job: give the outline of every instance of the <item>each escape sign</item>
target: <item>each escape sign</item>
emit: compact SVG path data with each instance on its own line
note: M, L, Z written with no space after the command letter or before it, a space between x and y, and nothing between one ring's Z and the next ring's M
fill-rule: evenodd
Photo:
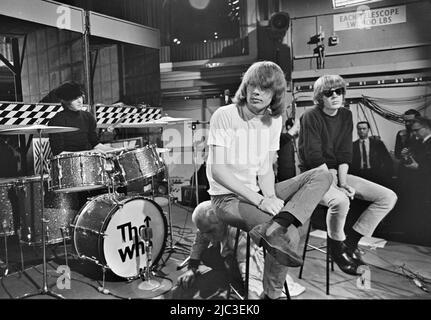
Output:
M367 29L378 26L402 23L406 23L406 8L405 4L400 6L396 6L376 9L371 9L366 6L359 6L355 12L351 12L339 14L333 16L334 26L334 31L357 29Z

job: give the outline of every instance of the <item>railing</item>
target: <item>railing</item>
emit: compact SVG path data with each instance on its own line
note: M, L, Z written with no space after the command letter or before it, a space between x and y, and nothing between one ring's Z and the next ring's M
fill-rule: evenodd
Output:
M210 40L205 43L184 44L160 47L160 63L169 62L189 61L194 60L202 60L214 58L228 57L239 56L248 54L248 38L237 38L233 39Z

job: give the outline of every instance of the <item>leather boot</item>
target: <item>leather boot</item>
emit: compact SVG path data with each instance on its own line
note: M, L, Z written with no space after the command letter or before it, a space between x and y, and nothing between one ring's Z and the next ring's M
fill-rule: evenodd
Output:
M359 265L366 265L368 264L363 261L361 252L358 247L354 248L347 246L347 252L352 259L356 263Z
M249 232L251 239L259 246L263 246L267 251L270 254L282 265L293 267L298 267L303 264L303 260L297 253L300 237L297 228L291 224L288 228L284 227L272 220L258 225L251 230Z
M328 247L329 253L332 259L344 273L351 275L361 275L358 272L358 265L348 253L347 251L347 247L343 241L337 241L332 239L328 237Z

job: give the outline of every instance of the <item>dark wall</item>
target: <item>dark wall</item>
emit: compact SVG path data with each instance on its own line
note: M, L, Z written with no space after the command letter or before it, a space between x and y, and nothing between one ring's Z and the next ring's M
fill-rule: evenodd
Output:
M27 35L27 39L21 76L22 77L23 101L32 103L41 102L58 102L52 94L55 89L61 84L68 81L75 81L85 87L84 53L81 34L48 27L43 27ZM115 102L119 99L120 91L120 79L118 63L117 45L108 45L104 47L100 46L91 49L93 56L94 75L93 82L94 103L101 103L110 104Z
M34 103L40 101L63 82L73 80L84 85L84 57L81 38L80 34L68 31L47 27L43 27L33 32L28 33L21 75L22 77L23 101ZM21 37L21 44L23 40Z
M148 26L155 28L160 28L162 21L161 9L165 1L159 0L80 0L61 0L60 2L85 9L121 19Z
M122 45L123 49L124 79L125 88L124 95L134 103L142 103L149 104L152 106L159 106L161 93L160 84L159 50L131 45Z

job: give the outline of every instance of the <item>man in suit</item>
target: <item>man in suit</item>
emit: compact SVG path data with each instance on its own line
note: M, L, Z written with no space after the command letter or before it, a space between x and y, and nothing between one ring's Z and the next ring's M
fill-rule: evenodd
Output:
M221 106L232 104L232 99L230 95L230 91L229 89L225 89L223 95L223 97L221 97Z
M410 239L419 244L426 245L431 245L431 238L430 234L431 228L431 190L430 186L431 176L431 119L419 116L412 121L411 131L419 141L420 145L416 150L415 154L411 158L410 163L404 166L417 174L413 176L416 178L411 184L406 186L416 191L416 197L409 200L412 209L409 213L410 221L413 222L410 229L406 224L407 229L411 234Z
M394 152L395 154L395 158L401 161L400 171L404 165L404 164L408 164L410 161L409 157L415 154L416 149L420 144L411 129L413 122L415 118L420 116L420 114L417 110L413 109L408 109L403 115L405 129L401 130L397 132Z
M357 132L359 139L353 142L353 149L352 166L351 170L353 174L386 186L388 185L393 174L393 164L389 153L384 143L377 138L369 136L370 124L366 121L357 122Z

